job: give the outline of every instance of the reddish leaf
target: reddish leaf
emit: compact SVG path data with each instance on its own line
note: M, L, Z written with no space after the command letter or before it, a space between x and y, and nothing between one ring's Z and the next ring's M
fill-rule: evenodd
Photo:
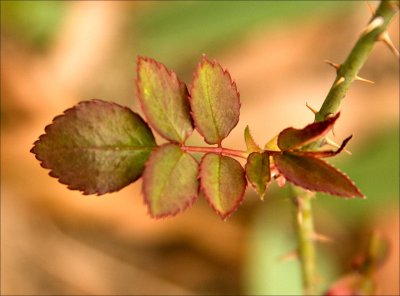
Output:
M281 154L274 154L273 157L276 166L279 171L286 179L294 184L309 190L323 192L344 197L363 197L363 195L360 191L348 177L324 161L314 157L296 155L288 152L284 152Z
M305 145L315 141L327 134L333 127L340 114L339 112L335 115L323 121L311 123L302 129L288 128L284 130L279 134L278 139L278 147L283 151L298 148Z
M141 176L146 161L155 145L155 141L150 129L138 114L133 113L130 109L111 103L98 100L82 102L53 119L53 123L45 128L45 134L40 136L39 140L35 142L31 151L41 163L44 168L51 169L50 175L57 178L70 189L80 190L85 194L102 194L119 190L137 179Z
M345 147L352 137L352 135L351 135L343 141L340 147L335 151L335 150L315 151L302 151L300 150L296 151L292 151L292 153L297 155L304 156L310 156L318 158L323 158L332 157L340 153Z
M225 70L216 62L211 62L204 55L195 72L193 82L190 93L191 98L190 102L192 110L193 117L196 127L207 143L212 144L220 144L223 139L228 136L230 132L236 125L239 119L240 103L239 94L235 84L232 80L229 73Z
M183 143L193 130L192 120L190 114L190 108L187 89L185 84L179 80L176 74L168 69L162 64L150 58L139 57L137 61L137 93L144 113L150 125L162 136L168 140L176 142Z
M212 153L207 153L202 159L200 166L200 180L201 186L209 203L222 218L225 219L234 211L238 208L243 199L246 186L246 179L244 171L240 163L233 158Z
M189 154L183 151L176 144L166 144L152 152L150 159L146 164L146 168L143 175L143 190L145 201L148 206L151 216L157 218L168 216L172 216L184 210L194 202L198 195L199 184L198 181L198 164L194 158Z
M248 156L246 165L245 170L247 177L249 181L259 195L262 200L266 190L266 184L270 181L271 177L269 158L269 156L267 153L263 153L253 152Z

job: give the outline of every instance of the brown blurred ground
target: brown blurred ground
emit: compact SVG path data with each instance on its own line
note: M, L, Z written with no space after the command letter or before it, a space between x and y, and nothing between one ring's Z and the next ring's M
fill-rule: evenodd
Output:
M222 222L201 198L192 208L176 218L153 222L147 215L140 191L140 180L117 193L99 197L89 197L70 191L46 174L29 151L33 143L53 117L80 100L99 96L96 90L87 97L88 90L96 89L92 86L108 84L106 94L119 87L118 78L132 81L130 88L116 91L122 103L137 108L134 94L133 71L127 79L123 72L110 80L107 71L113 57L118 56L128 7L138 12L148 4L137 2L132 3L112 2L69 2L66 16L50 48L43 54L36 54L10 36L1 36L1 250L1 294L49 294L236 294L243 293L242 281L242 265L246 250L250 218L259 203L250 189L242 208L226 222ZM262 144L286 126L301 126L312 120L311 114L304 106L306 101L316 108L320 105L334 78L334 72L322 63L325 58L340 62L352 46L369 16L366 9L338 22L333 18L316 17L295 26L282 26L278 29L264 31L261 27L251 31L232 48L221 50L214 56L228 69L239 87L242 102L240 123L225 142L226 147L243 148L242 133L246 125L250 125L254 138ZM356 132L351 150L357 150L357 145L372 132L398 123L398 61L383 45L378 44L361 73L376 82L374 86L355 82L343 106L342 118L335 130L337 139ZM377 228L385 229L396 250L382 275L383 291L399 292L398 275L398 225L392 224L399 216L398 209L383 218L372 217ZM391 26L393 42L398 45L398 17ZM136 57L132 55L127 63L133 66ZM114 100L112 96L99 99ZM195 135L193 141L198 141L199 137ZM187 67L194 69L194 64Z

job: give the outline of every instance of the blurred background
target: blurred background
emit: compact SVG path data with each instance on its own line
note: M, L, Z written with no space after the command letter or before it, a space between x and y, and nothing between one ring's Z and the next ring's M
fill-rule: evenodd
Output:
M345 59L371 15L362 1L245 1L198 2L38 1L1 1L1 294L58 295L62 294L109 295L127 294L216 295L295 295L302 292L298 260L284 261L278 259L296 248L292 219L293 207L284 188L271 184L263 201L249 188L242 206L224 223L201 197L192 208L174 218L155 221L148 216L142 197L140 180L117 193L100 196L84 196L68 189L49 176L30 152L33 143L55 116L80 101L95 98L117 102L142 114L135 93L135 65L137 55L149 56L172 68L188 83L203 52L229 70L241 94L241 119L224 144L227 148L244 149L243 130L247 124L260 146L287 126L302 127L313 120L313 115L305 106L306 101L316 109L320 107L335 77L335 71L322 62L326 59L339 63ZM379 231L389 243L388 257L375 275L380 295L399 295L399 60L382 44L377 44L360 75L374 81L374 85L354 82L342 106L342 115L335 128L335 140L339 142L351 133L355 136L348 146L354 155L343 154L330 161L350 176L367 196L367 200L346 200L319 194L314 202L316 231L332 238L334 242L318 245L319 289L323 291L339 278L352 271L352 260L363 253L372 231ZM397 15L388 31L399 48L399 19ZM201 137L195 132L189 143L203 145Z

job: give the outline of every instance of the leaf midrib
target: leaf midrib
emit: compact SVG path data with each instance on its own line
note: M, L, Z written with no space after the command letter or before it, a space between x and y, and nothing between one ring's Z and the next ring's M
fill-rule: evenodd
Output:
M221 156L217 156L218 158L217 176L218 183L217 181L218 186L217 193L217 197L218 203L220 208L222 208L221 190L220 191L221 186L220 181L221 183L221 170L222 158Z
M59 151L72 150L89 150L110 151L129 151L148 150L153 149L157 146L89 146L85 147L57 147L56 149L52 149L53 151L55 150Z
M165 189L167 184L169 183L168 181L170 178L172 174L176 168L178 164L182 158L185 154L186 153L182 153L178 158L173 166L169 172L168 176L162 181L164 181L161 187L160 193L158 197L157 195L157 200L159 200L159 197L163 195Z
M166 118L167 119L169 123L172 128L172 130L175 134L179 140L183 140L182 139L180 135L180 134L177 129L173 123L172 119L170 118L170 114L171 113L168 112L164 113ZM151 96L152 96L157 99L155 100L153 100L157 103L158 107L162 110L163 109L163 105L161 102L161 101L157 95L155 95L155 93L153 89L151 82L149 85L150 85L149 89L150 89Z
M214 129L216 133L217 139L218 137L217 141L219 141L220 135L219 131L214 114L214 113L211 102L210 95L210 88L208 76L208 72L206 69L205 74L205 90L207 98L208 104L210 111L212 120L214 125Z

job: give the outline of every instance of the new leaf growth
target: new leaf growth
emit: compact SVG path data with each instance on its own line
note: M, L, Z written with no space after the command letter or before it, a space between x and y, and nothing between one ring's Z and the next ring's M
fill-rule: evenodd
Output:
M340 153L350 138L346 139L338 150L314 151L305 151L306 145L318 140L331 130L339 115L308 125L302 129L286 128L262 149L256 144L247 126L245 132L246 151L233 150L222 147L222 142L238 122L240 106L239 94L230 74L215 61L211 61L203 56L194 73L190 89L178 78L177 74L151 58L139 57L137 61L137 94L148 125L139 115L125 107L99 100L85 101L57 116L35 143L31 151L46 169L50 169L50 174L70 189L79 190L86 194L103 194L119 190L143 176L143 195L150 215L155 218L172 216L192 205L202 191L210 205L224 220L241 204L248 181L253 187L262 198L270 181L278 176L308 190L324 192L344 197L364 196L349 178L320 158L333 156ZM195 128L202 135L206 143L217 146L192 147L184 144ZM166 143L157 145L149 126L165 139ZM247 157L245 169L234 157ZM204 153L199 164L191 153Z

